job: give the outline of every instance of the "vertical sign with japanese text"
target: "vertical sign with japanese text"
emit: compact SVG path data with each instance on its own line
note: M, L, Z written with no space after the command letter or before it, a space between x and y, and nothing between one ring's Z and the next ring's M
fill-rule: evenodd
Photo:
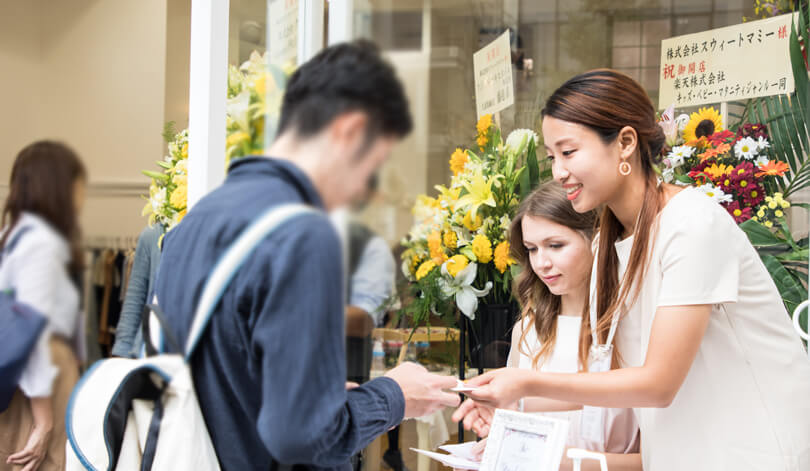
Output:
M795 88L789 52L789 40L793 15L789 14L761 20L662 40L659 101L659 108L663 109L674 103L676 107L682 107L746 99L772 95L792 93Z
M271 0L268 6L269 41L268 48L270 63L280 65L291 62L295 64L297 60L298 44L298 26L299 0Z
M510 35L508 30L486 46L475 53L473 57L474 74L475 78L476 104L478 118L484 115L498 112L514 104L514 88L512 78Z

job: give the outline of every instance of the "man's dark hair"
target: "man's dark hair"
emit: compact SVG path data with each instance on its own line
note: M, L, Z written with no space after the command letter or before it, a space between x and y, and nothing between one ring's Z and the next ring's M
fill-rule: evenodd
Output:
M278 131L279 135L292 129L299 137L309 137L319 132L340 114L351 111L362 111L368 115L368 141L379 135L405 137L412 129L413 125L408 102L402 86L392 66L382 58L376 46L365 39L326 48L300 67L292 76L288 82L283 100Z

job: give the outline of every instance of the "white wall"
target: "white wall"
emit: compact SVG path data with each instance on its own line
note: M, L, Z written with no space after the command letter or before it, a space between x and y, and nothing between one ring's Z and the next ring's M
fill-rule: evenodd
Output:
M140 215L148 180L139 173L143 169L152 169L165 152L161 134L165 116L167 0L72 0L68 1L34 0L28 1L0 0L0 108L0 154L2 161L0 168L1 196L5 196L11 165L18 151L33 140L45 138L62 140L72 146L82 158L89 171L90 187L82 222L85 235L136 235L146 223Z

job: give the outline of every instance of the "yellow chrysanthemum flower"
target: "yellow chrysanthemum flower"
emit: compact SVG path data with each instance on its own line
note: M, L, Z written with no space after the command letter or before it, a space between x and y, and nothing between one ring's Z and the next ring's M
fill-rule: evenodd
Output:
M511 265L516 262L510 257L510 243L507 241L501 241L496 247L494 251L494 263L496 267L500 273L504 273L510 264Z
M483 150L486 146L488 142L488 139L486 135L482 135L477 138L477 143L479 147L479 148Z
M492 114L485 114L478 120L476 128L479 135L485 135L489 130L492 125Z
M479 229L483 223L483 220L480 215L476 215L475 219L472 218L472 211L467 211L464 216L462 223L467 229L471 231L475 231Z
M764 224L766 227L771 228L773 227L773 223L770 221L765 221Z
M706 137L710 136L716 132L723 130L723 126L722 119L719 112L712 107L700 108L698 112L694 112L690 115L690 119L683 131L683 137L686 142L694 141L702 137Z
M446 263L447 268L447 272L455 278L458 274L458 273L468 266L469 260L463 255L459 254L449 258Z
M449 230L443 233L443 240L444 244L448 249L453 250L457 248L457 244L458 240L455 231Z
M729 174L733 168L732 166L728 165L714 163L711 166L704 169L704 172L712 177L713 180L725 175Z
M176 208L179 209L185 208L187 204L187 185L178 185L176 189L171 193L170 200L171 205Z
M433 231L427 238L428 246L431 258L436 264L441 264L446 260L446 256L443 250L442 245L442 237L440 231Z
M450 168L454 175L457 175L463 171L466 164L469 160L467 153L460 148L456 148L451 157L449 161Z
M493 251L492 248L491 243L487 237L483 234L479 234L474 238L472 242L472 246L473 252L478 260L478 262L486 264L492 260Z
M188 181L188 179L187 175L186 175L178 174L180 175L175 175L172 179L173 183L179 186L187 185Z
M777 209L774 213L776 217L783 217L784 215L783 211Z
M438 266L431 260L427 260L420 265L416 272L415 276L417 280L420 280L426 276Z
M184 209L178 213L177 218L177 223L179 224L187 214L187 209Z

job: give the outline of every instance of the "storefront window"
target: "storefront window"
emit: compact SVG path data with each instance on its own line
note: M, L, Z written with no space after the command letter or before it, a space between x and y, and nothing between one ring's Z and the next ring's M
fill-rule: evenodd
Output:
M745 15L752 16L751 2L741 0L721 1L682 1L644 0L632 2L597 0L525 0L425 1L355 0L353 21L355 37L369 38L381 47L400 73L410 99L415 125L414 133L397 150L382 174L380 199L367 212L365 219L393 244L407 232L411 219L409 208L418 194L433 191L434 185L446 183L450 175L448 160L455 147L469 145L474 138L476 117L473 71L473 53L494 39L508 28L511 32L515 104L499 114L504 132L519 128L539 129L541 108L547 96L568 78L590 69L605 67L617 69L638 80L657 105L661 39L740 23Z

